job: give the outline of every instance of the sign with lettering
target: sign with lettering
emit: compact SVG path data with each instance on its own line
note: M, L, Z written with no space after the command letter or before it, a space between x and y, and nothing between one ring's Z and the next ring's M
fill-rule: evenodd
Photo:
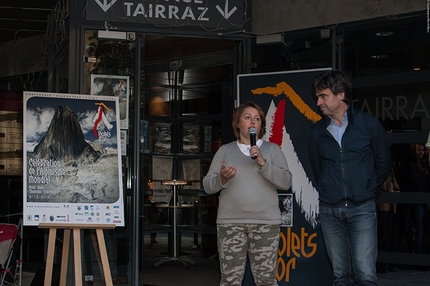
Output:
M379 118L384 127L388 130L392 130L392 132L411 131L424 131L430 129L430 82L413 82L405 84L383 84L379 86L361 87L354 89L354 97L352 101L353 107L367 113ZM407 140L405 143L409 143Z
M87 95L48 93L24 92L23 143L23 177L24 225L37 225L42 222L47 223L59 223L114 224L118 226L124 226L124 216L122 184L122 178L119 115L119 98L115 96Z
M319 74L322 70L238 75L238 101L242 103L248 101L256 102L266 112L266 134L264 140L278 144L284 153L293 176L293 182L290 194L292 195L292 221L285 225L281 225L280 239L278 251L279 255L276 272L279 285L332 285L332 271L329 263L318 220L319 209L318 194L311 182L310 169L306 144L307 140L307 131L312 124L322 118L316 112L316 99L311 97L310 86L313 77ZM253 285L250 275L246 275L245 285ZM280 208L284 206L283 201L286 194L280 194Z
M205 29L219 30L223 29L236 30L242 30L246 21L245 12L247 1L241 0L144 0L127 0L123 1L111 0L88 0L86 12L86 19L91 20L113 22L124 22L146 24L161 27L183 27L192 26L201 27Z

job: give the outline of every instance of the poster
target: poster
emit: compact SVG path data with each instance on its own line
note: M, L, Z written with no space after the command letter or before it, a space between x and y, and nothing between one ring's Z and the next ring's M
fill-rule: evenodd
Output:
M118 226L124 226L124 218L121 161L121 145L119 123L119 97L50 93L24 92L23 107L24 112L23 121L23 177L24 225L37 225L42 222L47 223L81 223L114 224Z
M281 227L292 227L293 225L293 204L292 200L293 194L279 194L279 204L281 215Z
M282 150L286 157L289 168L293 176L292 188L285 193L279 194L279 203L281 210L281 217L287 197L291 194L291 221L288 221L287 210L284 214L285 221L281 227L277 266L276 273L279 285L317 285L321 286L332 285L332 270L326 252L318 219L319 210L318 193L313 186L307 149L307 130L321 118L317 112L316 99L311 96L311 84L313 77L321 74L322 70L307 70L284 72L238 75L238 103L252 101L259 105L266 114L266 133L263 139L277 144ZM244 285L254 285L249 279L244 281Z
M122 129L128 129L129 115L129 76L107 75L91 74L91 95L117 96L119 99L119 105L120 127Z

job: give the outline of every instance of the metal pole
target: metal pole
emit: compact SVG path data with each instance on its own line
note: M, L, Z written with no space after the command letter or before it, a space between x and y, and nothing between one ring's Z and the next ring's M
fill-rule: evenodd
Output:
M140 166L140 116L141 94L140 77L141 79L141 51L142 43L140 37L137 37L135 45L135 69L134 73L135 83L134 95L133 138L133 152L131 158L133 158L133 186L132 184L133 192L133 203L132 210L133 216L132 223L133 221L132 232L132 278L131 285L135 286L139 286L139 258L140 226L139 222L140 218L140 178L139 174Z
M179 256L177 252L177 185L176 180L174 180L173 191L173 209L174 213L173 214L173 257L176 258Z
M337 30L333 29L332 36L332 68L335 69L336 69L337 65L336 67L336 31Z

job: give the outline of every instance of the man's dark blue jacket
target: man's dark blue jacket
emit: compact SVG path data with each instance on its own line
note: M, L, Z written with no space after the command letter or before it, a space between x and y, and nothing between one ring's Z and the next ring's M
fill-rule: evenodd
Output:
M327 129L331 119L325 116L310 128L308 136L308 145L309 155L316 185L319 195L320 204L330 206L358 205L375 199L377 192L391 170L391 154L385 130L375 117L349 107L347 112L348 118L348 125L342 138L341 147Z

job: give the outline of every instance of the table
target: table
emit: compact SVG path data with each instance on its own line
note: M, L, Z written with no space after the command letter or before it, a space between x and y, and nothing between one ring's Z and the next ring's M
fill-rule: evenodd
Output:
M168 185L173 186L173 205L156 205L156 207L162 207L169 208L173 209L173 221L172 225L173 241L173 253L172 257L161 259L152 266L157 267L168 262L176 262L181 263L184 267L188 267L190 264L195 266L196 262L190 259L182 257L178 254L177 246L178 242L177 229L177 212L178 208L193 207L192 205L178 206L177 201L177 186L186 185L189 183L187 181L179 180L171 180L167 181L162 181L162 185Z

